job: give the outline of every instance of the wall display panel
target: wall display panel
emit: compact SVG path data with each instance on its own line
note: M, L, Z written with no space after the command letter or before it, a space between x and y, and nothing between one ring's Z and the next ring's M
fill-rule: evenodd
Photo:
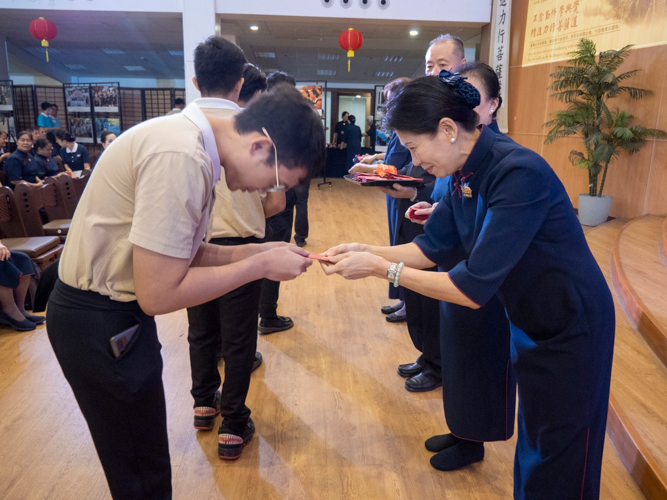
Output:
M146 114L145 119L149 119L160 116L164 116L173 108L172 89L144 89L145 97L145 112Z
M121 130L120 122L120 118L103 118L95 117L95 132L97 140L100 141L102 133L107 131L112 132L118 136Z
M647 47L667 43L667 2L643 0L631 1L607 0L529 0L528 6L522 66L526 66L568 59L568 53L574 50L579 40L585 38L593 40L596 44L598 51L617 49L633 43L636 47Z
M375 86L375 108L374 110L376 126L376 151L382 152L386 151L388 142L391 135L384 127L384 120L386 103L384 93L384 86Z
M12 87L12 94L14 110L14 119L16 131L22 131L36 124L36 109L32 85L19 85Z
M121 99L120 106L120 112L122 119L122 132L145 120L145 114L143 108L143 89L120 88L120 92Z

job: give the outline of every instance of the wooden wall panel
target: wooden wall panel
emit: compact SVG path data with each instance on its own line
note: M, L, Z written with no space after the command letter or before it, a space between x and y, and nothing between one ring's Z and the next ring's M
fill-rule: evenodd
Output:
M563 105L550 98L547 88L550 83L549 75L563 62L521 67L528 4L529 0L515 0L513 4L508 101L508 117L509 135L520 143L543 155L562 180L576 208L579 193L588 193L587 173L574 167L566 160L570 149L582 149L581 141L577 139L560 140L550 146L540 145L546 137L546 130L542 125L550 119L552 110L562 109ZM667 213L667 141L660 140L647 143L639 154L631 156L624 154L610 166L604 193L614 197L611 213L614 217L633 218L649 213L658 215ZM631 111L639 123L648 127L655 127L667 131L667 45L635 49L620 70L642 69L636 77L628 81L628 85L652 89L656 95L641 101L634 101L622 97L611 104Z

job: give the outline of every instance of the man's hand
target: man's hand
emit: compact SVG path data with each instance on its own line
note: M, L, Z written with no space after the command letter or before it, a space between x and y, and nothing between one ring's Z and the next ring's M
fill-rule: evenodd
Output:
M275 247L264 252L258 257L263 263L266 270L265 274L266 278L275 281L287 281L292 280L306 271L313 263L312 259L307 258L308 253L299 248L294 245L289 246Z
M321 261L320 263L326 275L339 274L346 279L351 280L361 279L371 276L382 277L386 276L387 271L390 267L390 263L381 257L365 252L353 252L331 257L331 263Z
M331 257L352 252L363 252L367 251L367 245L362 244L358 243L346 243L331 248L322 254L322 255L327 257Z
M390 196L394 198L398 198L411 199L415 196L417 192L416 188L412 187L406 187L396 183L393 185L393 189L382 187L378 187L383 193Z
M0 242L0 261L4 261L9 259L11 256L11 254L7 247L3 245Z

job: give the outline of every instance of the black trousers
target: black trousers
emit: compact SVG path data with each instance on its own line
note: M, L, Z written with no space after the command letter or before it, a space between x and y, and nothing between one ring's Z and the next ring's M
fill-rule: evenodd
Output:
M71 387L88 426L114 499L172 499L171 470L168 444L165 401L161 376L163 366L154 318L143 313L137 302L121 303L96 293L75 289L58 280L50 297L47 318L48 336L64 375ZM113 355L109 341L111 337L137 324L141 325L127 349L118 360Z
M407 317L406 316L408 331L416 349L423 353L420 357L423 364L431 368L437 378L441 378L440 323L440 308L439 301L415 292L407 288L403 288L404 297ZM437 267L430 270L437 272Z
M220 386L221 380L217 365L219 351L223 352L225 376L222 388L221 413L223 420L220 427L221 431L241 435L245 429L251 410L245 405L257 346L257 321L262 280L258 280L242 286L216 299L201 305L187 309L189 324L188 336L192 381L191 393L194 399L194 407L205 406L213 406L215 393ZM210 243L226 246L256 243L258 239L252 238L226 238L212 239Z
M267 241L283 241L289 243L291 239L292 228L294 216L294 208L296 200L294 189L289 189L286 194L287 198L287 207L284 211L269 218L268 223L270 235ZM275 319L277 316L277 306L279 295L280 282L266 279L262 280L261 293L259 304L259 315L264 319Z
M308 238L309 233L308 210L308 203L310 184L302 186L296 186L294 189L296 199L295 204L295 209L296 211L294 223L294 238L296 243L303 242Z

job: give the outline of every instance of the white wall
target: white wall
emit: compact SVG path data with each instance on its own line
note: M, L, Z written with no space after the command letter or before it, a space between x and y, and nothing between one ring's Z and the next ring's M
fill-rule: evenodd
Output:
M188 2L188 5L192 6L196 5L197 0L82 0L0 0L0 9L4 8L9 9L29 9L42 11L47 10L103 11L152 12L182 12L183 2Z
M339 116L343 111L347 111L350 115L354 115L356 119L356 125L359 126L363 133L365 130L366 108L367 97L357 98L349 96L339 96ZM336 121L341 120L338 116Z

